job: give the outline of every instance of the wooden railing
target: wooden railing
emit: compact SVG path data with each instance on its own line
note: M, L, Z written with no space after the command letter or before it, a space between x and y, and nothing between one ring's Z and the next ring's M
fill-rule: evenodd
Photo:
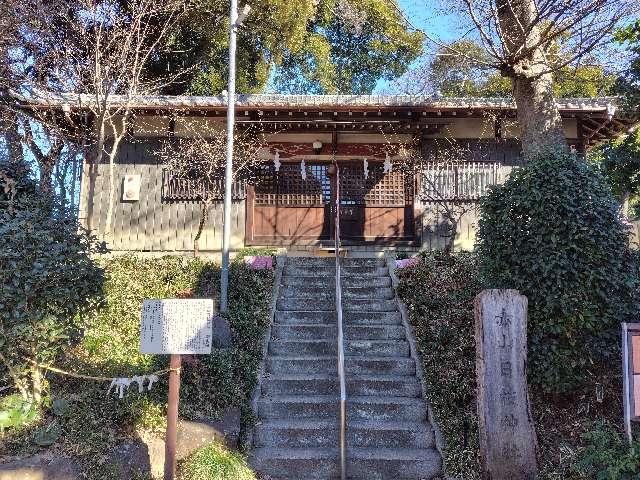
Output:
M335 220L334 224L335 250L335 305L337 321L337 345L338 359L337 370L340 388L339 409L339 440L340 460L341 480L346 480L346 389L344 351L343 318L342 311L341 280L341 262L340 249L341 245L340 236L340 180L339 165L334 161L335 171Z

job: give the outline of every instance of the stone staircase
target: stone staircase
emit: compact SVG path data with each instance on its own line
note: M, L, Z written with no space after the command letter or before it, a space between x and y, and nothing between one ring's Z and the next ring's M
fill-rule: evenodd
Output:
M258 421L254 434L251 464L262 475L275 480L319 480L339 478L339 384L337 376L337 330L335 310L335 260L331 258L286 258L281 282L257 407ZM441 458L434 445L434 433L428 419L415 364L396 302L389 273L383 259L344 259L342 264L343 308L347 394L347 470L349 479L385 480L434 479L442 475Z

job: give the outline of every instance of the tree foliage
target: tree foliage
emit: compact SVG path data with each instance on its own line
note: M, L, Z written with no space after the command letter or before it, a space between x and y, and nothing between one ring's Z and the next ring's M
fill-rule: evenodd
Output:
M640 193L640 128L619 138L606 143L592 153L592 158L600 163L614 193L621 203L628 202L636 203L637 198Z
M280 91L294 93L370 93L380 79L400 76L422 50L423 34L410 31L398 12L396 3L382 0L259 0L251 3L251 11L239 31L237 62L237 89L242 93L260 92L274 80L271 86ZM194 94L217 94L226 88L228 69L228 2L221 0L199 0L181 23L180 27L170 39L172 57L160 56L152 71L161 72L180 66L197 65L197 69L186 83L169 89L172 94L186 90Z
M499 70L490 65L491 59L480 44L472 40L459 40L446 47L440 47L431 60L411 70L400 79L394 83L394 90L399 90L403 93L420 94L434 94L446 97L512 97L512 84L509 78L500 74ZM615 76L606 72L605 68L594 59L593 62L576 65L566 65L553 72L553 92L556 97L594 97L611 94L616 80ZM464 56L451 53L450 48L465 52Z
M638 19L626 27L618 30L615 35L617 41L626 46L631 56L631 61L628 68L619 79L616 85L619 93L623 95L625 99L625 105L629 113L637 118L640 114L639 110L640 104L640 19Z
M600 342L609 335L609 345L614 344L619 322L633 318L638 307L634 297L637 290L637 274L631 266L627 243L627 233L618 216L618 204L605 180L596 168L577 156L557 154L537 158L515 171L503 185L494 187L482 201L477 246L483 274L492 288L516 288L529 298L529 371L534 382L551 391L565 391L585 382L590 368L610 359L611 347L604 347Z
M90 256L103 250L91 235L80 227L75 219L62 216L53 216L46 199L30 193L28 183L19 178L12 182L9 176L0 176L0 190L13 192L5 196L0 213L0 366L23 396L39 402L43 386L40 367L30 362L47 363L56 359L68 345L78 338L82 324L82 316L100 297L103 278L102 271Z

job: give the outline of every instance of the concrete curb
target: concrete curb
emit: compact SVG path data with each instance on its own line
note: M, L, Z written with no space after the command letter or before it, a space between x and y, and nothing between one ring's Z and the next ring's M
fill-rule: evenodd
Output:
M257 374L257 383L252 394L250 404L251 410L256 418L258 411L258 402L260 395L266 368L266 360L271 336L272 326L275 320L275 315L281 280L286 260L286 255L278 255L276 258L276 268L270 308L270 321L262 340L262 357ZM252 425L247 428L247 432L243 442L242 449L248 451L253 448L253 439L256 425Z

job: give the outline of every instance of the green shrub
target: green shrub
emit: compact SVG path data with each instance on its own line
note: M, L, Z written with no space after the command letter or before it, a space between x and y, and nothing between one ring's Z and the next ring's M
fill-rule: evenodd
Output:
M604 364L619 357L616 351L619 322L633 317L638 307L633 295L637 290L637 277L633 275L631 257L627 248L627 232L618 217L618 205L604 179L596 169L577 156L556 154L531 160L525 167L515 170L502 186L494 187L482 201L477 246L483 276L492 288L515 288L529 298L529 371L531 380L549 391L560 392L569 390L585 382L589 370L595 364Z
M597 480L640 480L640 442L635 442L630 446L624 437L614 428L606 422L598 422L592 429L582 435L583 440L587 442L587 447L583 450L571 469L585 478Z
M139 350L139 325L143 298L168 298L191 295L197 297L215 296L219 288L220 268L216 264L193 258L173 256L145 258L130 255L99 259L99 265L105 270L104 297L101 308L90 311L83 322L84 330L81 341L67 351L54 365L65 370L100 376L129 376L166 368L168 355L140 355ZM45 431L53 419L63 431L51 451L76 458L82 464L82 473L89 479L110 479L114 468L104 460L114 446L133 435L160 433L165 429L166 375L149 391L139 395L137 388L129 388L123 399L105 395L108 384L50 374L48 378L56 400L51 403L51 411L45 410L46 420L17 432L14 428L0 439L0 455L36 453L39 448L32 442L35 437L34 427L42 427ZM215 350L211 355L185 356L183 363L180 405L180 418L214 417L231 406L245 411L255 384L257 368L261 358L262 337L269 320L273 271L254 271L239 262L230 265L229 316L234 339L234 346L227 350ZM67 400L68 414L63 417L55 415L61 397Z
M440 253L422 254L422 261L416 266L398 270L400 281L398 293L406 304L423 362L428 400L435 411L436 420L445 438L445 459L448 474L467 480L479 479L477 422L475 399L476 392L474 324L473 300L482 288L475 254L461 252L450 256Z
M244 458L239 454L229 450L219 443L216 442L201 448L192 454L183 464L181 470L180 480L255 480L256 478L252 470L248 467Z
M43 384L40 368L27 361L32 360L41 364L51 362L58 358L64 349L78 340L83 323L81 317L99 301L103 282L103 271L90 256L103 250L103 246L73 219L52 216L45 204L32 194L15 199L11 208L0 209L0 320L0 364L15 386L25 397L30 396L39 404Z

